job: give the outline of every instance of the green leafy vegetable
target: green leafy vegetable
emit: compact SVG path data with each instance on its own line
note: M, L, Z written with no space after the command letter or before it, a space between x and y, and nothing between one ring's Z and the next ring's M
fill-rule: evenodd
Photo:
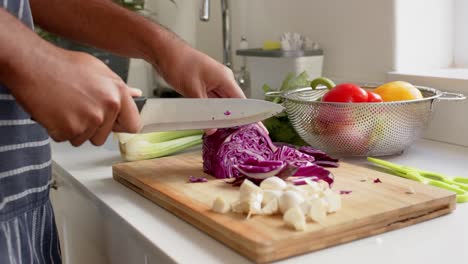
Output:
M299 146L303 146L308 144L297 134L290 122L286 112L284 112L276 116L269 118L263 122L265 126L268 130L271 138L274 142L282 142L292 144ZM282 92L298 88L307 87L311 84L307 73L305 71L296 76L292 73L288 74L283 81L281 86L279 89L275 90L268 85L269 84L264 84L262 88L265 93L273 91L278 91ZM265 100L271 101L277 103L282 103L282 97L266 97Z
M289 73L285 78L283 81L281 86L279 90L282 91L283 91L287 90L289 86L289 82L294 78L294 74L293 73Z
M310 85L309 77L307 73L307 72L304 71L297 76L290 79L285 87L282 87L281 91L285 91L294 89L298 88L307 87Z
M267 119L263 122L266 128L268 129L270 138L275 142L282 142L292 144L298 146L303 146L308 145L297 133L294 129L289 120L288 116L286 114L283 116L277 116Z

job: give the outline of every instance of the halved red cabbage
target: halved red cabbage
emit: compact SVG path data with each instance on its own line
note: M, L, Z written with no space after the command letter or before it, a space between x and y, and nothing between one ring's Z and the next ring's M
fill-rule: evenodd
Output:
M310 146L304 146L297 149L301 152L310 155L314 157L316 161L315 163L322 166L329 167L337 167L339 166L338 161L338 159L334 159L324 152L322 150L316 149Z
M281 161L256 161L252 162L252 160L248 160L243 164L237 165L235 166L241 174L246 176L250 178L261 179L265 179L276 175L285 167L286 163Z
M203 164L205 172L219 178L226 178L237 177L241 174L234 166L243 164L248 160L258 160L256 161L272 160L276 148L262 127L256 124L249 125L233 128L219 129L213 134L209 136L204 136L203 145Z
M331 185L333 182L333 177L331 173L319 165L315 154L324 163L331 166L337 165L337 160L331 158L324 152L310 148L304 148L298 149L294 146L285 144L279 144L275 146L264 129L257 124L225 129L219 129L212 135L204 137L203 146L203 161L204 171L218 178L235 178L231 183L238 186L246 177L258 184L265 178L273 176L285 177L290 176L299 176L308 177L314 180L323 180Z
M312 156L301 152L296 149L286 145L283 145L278 148L274 155L273 159L275 160L279 160L284 161L288 163L297 167L303 166L314 162L315 158Z
M329 171L318 165L314 164L310 164L310 165L299 167L297 169L293 176L298 176L317 177L319 181L320 180L324 180L325 181L331 186L334 180L333 176L332 175Z

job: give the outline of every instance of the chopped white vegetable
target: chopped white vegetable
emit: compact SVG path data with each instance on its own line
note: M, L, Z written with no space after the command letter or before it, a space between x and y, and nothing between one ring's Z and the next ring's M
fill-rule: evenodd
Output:
M334 193L333 190L332 190L328 188L328 189L323 190L322 193L324 197L325 197Z
M279 200L279 199L283 193L283 191L279 190L264 190L263 192L263 196L262 205L264 205L268 203L269 202L274 199L275 200Z
M221 197L217 197L214 201L213 203L212 210L219 213L227 213L230 209L230 207L228 203Z
M248 204L246 203L240 203L242 202L238 200L231 204L231 210L236 213L243 213L244 211L244 207L248 207Z
M317 182L310 179L304 179L304 180L306 183L307 184L303 186L303 190L306 192L307 196L316 195L323 191L321 186Z
M324 191L328 189L329 189L329 185L326 181L320 180L317 182L321 190Z
M335 212L341 208L341 196L330 189L328 183L321 181L317 182L306 180L306 185L297 186L285 182L278 178L271 177L269 182L265 183L265 179L259 187L248 180L244 180L239 190L239 199L235 202L231 204L231 210L234 212L247 214L247 219L254 215L272 215L278 213L283 214L283 220L288 226L292 227L296 230L304 230L306 226L306 219L321 223L326 221L327 213L331 213ZM213 211L225 213L229 211L229 207L225 201L219 196L213 203Z
M307 192L302 188L299 186L297 186L293 184L288 184L287 188L283 191L291 191L295 192L301 196L301 197L305 198L307 196Z
M279 200L279 206L280 210L283 214L288 210L295 207L299 208L302 203L304 200L303 196L301 195L297 192L292 190L289 190L284 192L281 196Z
M246 179L240 187L239 194L239 201L241 204L240 206L243 213L247 213L247 219L253 214L262 214L261 205L263 198L263 190L261 189L250 181Z
M341 196L338 194L334 192L330 192L325 195L323 199L327 202L328 206L327 212L330 213L332 213L338 211L341 207Z
M266 204L262 209L262 213L266 215L270 215L275 214L279 211L278 200L279 199L273 199L266 203Z
M264 180L260 183L260 188L264 190L283 190L287 187L287 183L279 177L273 176L274 177L270 177Z
M283 220L286 224L288 226L292 227L296 230L300 231L305 229L306 221L305 222L305 217L302 212L302 210L297 207L293 207L286 211L284 215L283 216Z
M308 200L308 205L309 205L307 213L307 217L314 221L319 223L324 222L327 215L327 207L323 200L319 199Z
M248 197L252 194L260 194L264 191L261 189L256 185L247 179L245 179L241 185L239 191L239 197L242 201L243 197Z
M245 213L252 214L260 214L261 212L261 207L262 197L263 197L262 193L257 193L259 194L251 194L249 198L247 199L249 206L248 211Z

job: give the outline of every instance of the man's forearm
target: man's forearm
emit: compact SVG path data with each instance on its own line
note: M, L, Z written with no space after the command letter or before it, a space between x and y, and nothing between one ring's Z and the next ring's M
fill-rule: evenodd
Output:
M32 61L36 60L37 61L48 59L45 53L53 47L39 37L30 29L4 9L0 7L0 83L8 85L14 78L18 78L28 71L33 72L30 66Z
M159 60L165 53L179 45L183 45L181 40L172 33L143 17L125 9L108 0L69 0L65 1L61 0L30 0L31 5L35 22L45 29L71 39L113 52L124 56L140 58L146 59L155 65L162 66Z

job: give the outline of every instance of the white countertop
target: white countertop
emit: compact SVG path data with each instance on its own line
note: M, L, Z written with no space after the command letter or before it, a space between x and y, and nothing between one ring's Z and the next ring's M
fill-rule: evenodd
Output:
M117 149L110 140L102 147L98 148L88 144L75 148L67 143L52 143L54 165L54 169L64 177L68 178L101 209L119 217L147 241L158 251L179 263L249 263L248 260L229 248L148 200L112 179L111 165L122 160ZM433 263L454 262L463 263L468 257L468 227L468 204L458 204L456 210L451 214L408 227L340 245L281 261L281 263L317 263L338 264L359 262L360 264L409 263ZM468 148L421 139L417 144L399 156L384 158L387 160L424 169L443 173L447 175L468 177ZM363 159L347 160L349 162L363 162Z

